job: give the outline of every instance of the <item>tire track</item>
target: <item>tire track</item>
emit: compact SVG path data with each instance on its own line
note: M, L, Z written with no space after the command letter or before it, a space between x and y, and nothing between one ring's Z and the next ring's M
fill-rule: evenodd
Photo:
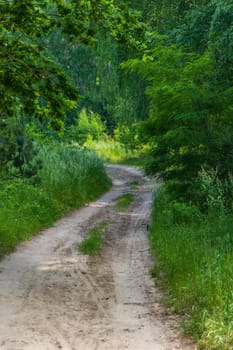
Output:
M147 237L152 191L152 184L136 168L113 165L107 168L113 179L113 188L96 202L65 217L30 241L22 244L17 251L0 262L0 350L126 350L173 350L177 349L192 350L196 347L180 336L177 330L176 319L167 317L160 303L161 293L155 287L149 273L152 262L149 252ZM108 223L106 237L101 255L94 258L90 258L80 253L77 247L89 230L104 221ZM117 200L122 194L131 192L135 199L126 212L116 212L115 205ZM132 181L139 183L138 188L132 189Z

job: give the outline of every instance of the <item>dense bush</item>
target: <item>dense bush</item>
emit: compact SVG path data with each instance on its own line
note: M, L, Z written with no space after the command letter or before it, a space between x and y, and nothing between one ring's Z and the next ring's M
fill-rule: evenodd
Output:
M91 111L88 112L84 107L79 114L77 122L77 125L72 125L68 133L68 137L71 141L76 142L81 145L82 145L88 140L93 140L98 141L102 138L106 128L105 124L101 119L101 117L97 114L96 114Z
M28 133L26 126L26 118L19 117L21 118L14 118L7 120L1 120L0 123L0 176L6 178L20 178L18 177L30 178L36 175L39 170L41 166L41 162L37 156L38 154L38 149L33 141L32 135Z

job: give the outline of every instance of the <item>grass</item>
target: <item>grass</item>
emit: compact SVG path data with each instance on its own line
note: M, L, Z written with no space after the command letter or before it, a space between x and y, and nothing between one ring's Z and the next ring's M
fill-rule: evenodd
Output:
M130 184L130 188L133 190L138 188L139 184L140 183L136 180L132 181Z
M79 244L78 248L82 253L90 255L95 255L99 253L102 247L104 235L105 235L107 223L106 222L102 222L97 226L91 229L88 233L87 237Z
M134 196L130 193L126 193L128 194L125 194L118 199L116 206L117 210L122 211L127 210L131 203L133 202L134 198Z
M167 302L172 310L184 315L183 328L186 333L192 335L198 342L199 349L218 350L228 350L233 349L233 261L233 218L231 214L221 214L217 211L210 211L205 215L201 214L197 208L188 204L171 201L167 195L163 193L155 198L153 213L153 223L150 234L150 240L151 248L158 263L152 271L164 288Z
M19 241L28 239L37 231L41 228L51 225L53 221L61 215L61 212L54 198L41 187L32 185L25 180L19 179L14 181L1 183L0 202L0 256L13 250Z
M146 150L130 150L126 148L123 144L113 139L104 140L98 141L89 140L85 145L88 148L93 150L106 162L121 164L125 165L144 166L147 160L145 156Z
M48 150L46 147L41 153L42 160L44 165L40 175L42 179L42 183L47 192L52 194L61 204L64 210L80 206L97 197L110 186L110 181L107 177L103 163L103 162L94 152L87 150L83 150L76 147L66 146L67 147L58 146L54 149Z
M72 147L64 147L60 145L54 145L42 149L40 153L40 157L43 163L43 167L38 175L40 181L33 185L28 179L17 179L0 183L0 256L12 251L20 241L29 239L33 235L41 229L49 226L64 213L81 206L97 197L109 188L110 182L105 172L103 163L98 156L89 151L81 151L80 149Z

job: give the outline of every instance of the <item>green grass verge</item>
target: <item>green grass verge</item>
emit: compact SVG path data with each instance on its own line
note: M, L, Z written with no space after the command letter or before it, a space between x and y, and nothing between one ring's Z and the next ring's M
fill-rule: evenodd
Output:
M106 222L102 222L97 226L93 228L89 231L87 236L78 246L79 251L80 251L85 254L91 255L95 255L99 253L102 247L104 235L105 235L107 223Z
M40 155L43 165L39 174L40 182L34 186L28 180L22 179L18 179L10 181L2 181L0 184L0 256L12 251L20 241L29 239L33 235L41 229L49 226L64 213L79 207L96 198L108 189L111 183L106 174L102 160L96 155L89 151L83 151L74 147L64 147L60 145L54 145L42 149Z
M171 201L164 193L154 200L153 223L150 234L151 249L159 263L154 267L153 272L164 287L166 299L172 310L184 315L183 327L185 332L192 335L198 341L199 349L218 350L226 350L233 349L233 265L233 217L229 215L221 215L217 212L206 215L202 215L196 207L182 203Z
M134 196L130 193L126 193L128 194L125 194L118 199L116 206L117 210L122 211L127 210L131 203L133 202L134 198Z

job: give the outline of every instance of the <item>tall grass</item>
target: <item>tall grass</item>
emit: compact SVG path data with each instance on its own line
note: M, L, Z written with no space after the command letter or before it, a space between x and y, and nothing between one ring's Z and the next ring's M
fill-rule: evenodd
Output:
M0 202L0 256L14 249L19 241L28 239L34 233L41 228L50 225L61 213L55 200L40 186L33 186L25 180L21 179L8 182L1 183Z
M48 226L65 212L73 208L79 207L85 203L95 198L105 191L110 185L110 181L107 176L102 162L96 155L89 151L83 151L74 147L63 147L59 145L41 148L40 155L43 165L39 175L40 182L36 185L32 185L27 179L18 179L11 181L2 181L0 187L0 255L4 254L14 249L18 242L29 238L40 229Z
M141 156L141 152L138 150L130 150L126 148L123 144L113 139L107 139L105 140L96 141L92 140L88 140L85 144L86 147L95 151L104 161L114 163L122 163L131 161L131 162L135 160L136 162Z
M64 210L82 205L90 200L95 198L108 188L110 184L109 180L107 177L102 160L94 153L88 150L83 150L76 147L69 146L63 147L57 145L56 149L52 148L44 148L41 152L41 157L44 165L40 174L42 181L43 188L55 198Z
M223 209L221 196L208 198L208 214L201 214L197 207L188 204L171 201L169 197L164 191L154 198L153 223L150 234L150 241L152 250L158 261L153 272L167 290L166 295L167 302L173 310L184 315L184 330L198 340L199 348L209 350L228 350L233 349L233 230L233 217L229 211ZM221 193L215 188L216 193ZM213 186L211 193L214 193Z

